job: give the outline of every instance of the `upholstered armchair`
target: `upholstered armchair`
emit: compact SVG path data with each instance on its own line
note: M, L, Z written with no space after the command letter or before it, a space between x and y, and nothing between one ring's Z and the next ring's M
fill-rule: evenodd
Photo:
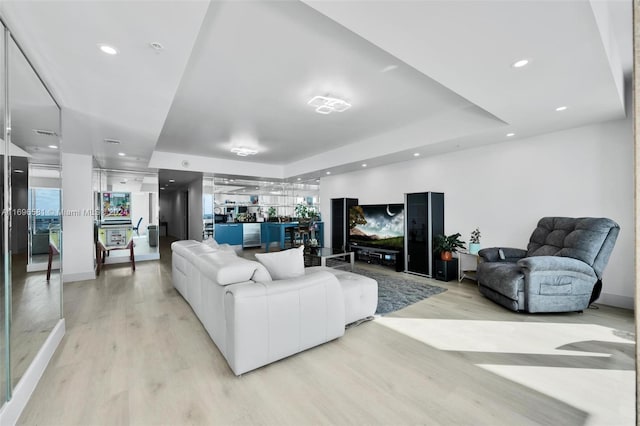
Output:
M602 285L602 275L616 241L620 228L614 221L604 218L583 218L545 217L540 220L530 239L527 250L508 248L488 248L479 251L480 261L477 270L477 278L480 292L488 298L514 311L539 312L558 312L581 311L598 298Z

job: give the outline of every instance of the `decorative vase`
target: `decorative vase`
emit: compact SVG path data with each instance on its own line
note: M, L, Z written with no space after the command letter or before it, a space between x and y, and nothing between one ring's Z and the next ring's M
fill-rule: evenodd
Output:
M478 253L480 249L480 244L478 243L469 243L469 253L472 254L478 254Z
M448 251L445 251L441 252L441 259L444 261L448 261L452 260L452 252Z

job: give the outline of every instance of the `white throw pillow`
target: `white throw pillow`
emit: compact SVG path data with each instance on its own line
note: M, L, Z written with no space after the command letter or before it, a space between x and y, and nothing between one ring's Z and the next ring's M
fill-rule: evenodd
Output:
M300 246L299 248L286 250L272 253L261 253L255 254L256 259L262 264L264 265L273 280L279 280L304 276L304 259L303 254L304 246Z
M218 248L219 245L213 237L211 237L204 240L203 243L213 248Z

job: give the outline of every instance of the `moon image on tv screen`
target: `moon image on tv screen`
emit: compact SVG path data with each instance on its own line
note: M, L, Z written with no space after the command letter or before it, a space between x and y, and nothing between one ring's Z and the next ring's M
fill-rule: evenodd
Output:
M382 248L399 248L403 247L404 237L404 204L384 204L382 205L362 205L354 207L350 210L350 241L355 244L374 246Z

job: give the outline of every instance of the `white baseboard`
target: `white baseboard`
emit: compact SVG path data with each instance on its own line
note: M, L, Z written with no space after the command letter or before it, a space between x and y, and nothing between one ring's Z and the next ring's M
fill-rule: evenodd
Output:
M634 298L631 297L612 294L605 293L603 292L595 303L600 304L623 308L627 309L634 310Z
M4 426L15 425L28 402L39 381L54 353L65 333L65 319L60 319L49 335L13 391L12 398L7 402L3 406L0 410L0 426Z
M45 271L49 268L47 263L33 263L31 264L27 264L27 272L34 272ZM60 268L60 264L58 260L52 262L52 271L61 269Z
M96 278L95 271L89 271L89 272L66 274L63 275L63 281L64 283L71 282L89 280L93 280Z

